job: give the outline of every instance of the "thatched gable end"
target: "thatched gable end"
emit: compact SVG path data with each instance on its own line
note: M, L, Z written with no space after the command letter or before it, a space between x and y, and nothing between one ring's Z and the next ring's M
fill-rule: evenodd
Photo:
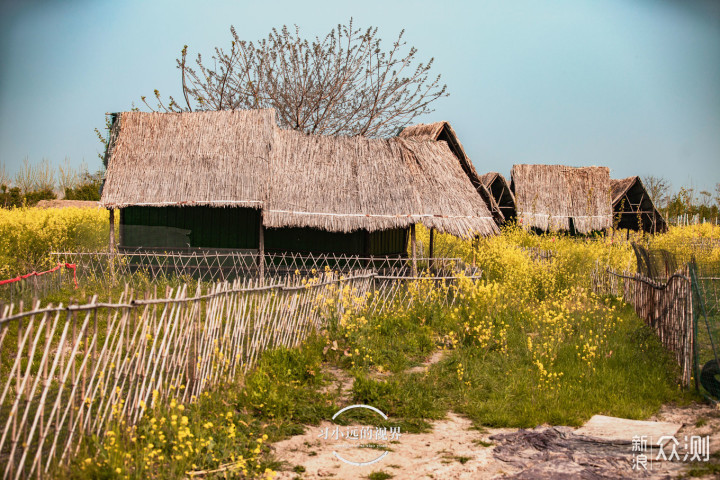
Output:
M458 160L463 170L485 203L488 209L491 213L497 225L501 225L505 220L502 212L490 191L483 183L472 162L461 143L457 135L449 122L443 121L427 124L419 124L407 127L401 131L397 137L419 141L425 141L446 142L449 148Z
M667 230L667 223L652 201L640 178L636 175L622 179L611 179L611 191L613 211L615 216L614 224L621 229L643 230L647 232L663 232Z
M515 199L513 193L504 176L497 172L490 172L481 176L481 181L496 202L506 221L514 219L516 215Z
M613 205L621 201L624 194L633 186L636 181L639 181L639 177L634 176L621 179L611 179L611 196Z
M406 227L415 223L463 237L499 233L490 212L445 142L421 142L398 138L386 140L357 137L337 137L310 135L277 127L273 111L237 111L233 112L199 112L176 114L123 113L113 130L106 183L101 202L105 207L184 205L234 206L261 208L263 225L269 228L308 227L334 232L375 231Z
M511 186L515 196L518 220L527 228L535 227L544 230L571 230L571 221L575 231L585 234L597 230L603 230L612 226L612 209L610 195L610 182L609 169L605 167L570 167L559 165L514 165L511 174Z

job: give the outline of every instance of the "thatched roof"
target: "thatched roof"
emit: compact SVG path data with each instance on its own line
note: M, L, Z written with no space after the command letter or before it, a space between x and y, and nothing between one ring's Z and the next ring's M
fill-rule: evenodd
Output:
M611 195L613 206L620 202L623 196L636 182L640 182L640 178L637 176L633 176L622 179L611 179ZM641 185L644 191L644 186Z
M611 179L611 189L613 210L617 227L638 230L642 229L648 232L663 232L667 230L667 225L664 219L653 203L639 176L632 176L622 179Z
M443 121L427 124L419 124L407 127L400 132L399 137L421 141L429 141L446 142L450 149L459 161L465 173L470 180L493 215L493 217L498 225L504 222L504 217L502 212L492 195L483 183L473 164L449 122Z
M229 207L236 206L262 209L263 224L269 228L308 227L340 232L359 230L374 231L420 223L461 237L473 234L489 235L497 232L492 216L446 143L420 142L398 138L386 140L357 137L314 136L278 128L273 110L169 113L168 114L129 112L120 114L112 132L107 175L101 202L104 206L119 208L132 205L205 205Z
M52 200L41 200L34 206L42 209L55 208L101 208L99 202L95 201L71 200L57 199Z
M101 201L104 206L119 208L132 205L156 206L187 205L239 206L259 208L266 197L269 177L269 153L276 123L274 110L257 110L253 111L240 111L173 113L126 112L119 114L111 132L108 166Z
M504 176L497 172L490 172L481 176L481 181L490 193L500 209L506 221L515 218L516 212L515 198L511 189Z
M514 165L511 174L511 186L515 196L518 220L527 228L534 227L543 230L571 230L571 224L577 232L582 233L605 229L612 226L612 211L610 195L610 184L609 169L605 167L581 167L577 168L558 165Z

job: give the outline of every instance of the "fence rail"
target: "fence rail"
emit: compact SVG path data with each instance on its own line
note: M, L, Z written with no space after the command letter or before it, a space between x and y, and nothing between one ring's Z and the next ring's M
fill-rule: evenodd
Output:
M694 346L695 342L694 333L692 292L688 266L684 266L666 280L664 284L638 274L620 273L607 269L603 271L595 271L593 275L593 290L598 293L622 296L624 301L632 305L640 318L655 331L664 347L671 352L681 370L681 381L684 386L689 386L693 373Z
M260 280L238 279L232 282L216 282L204 290L201 283L191 295L186 284L174 290L168 288L164 297L146 294L139 299L128 286L115 303L99 303L95 296L88 304L40 308L38 301L26 312L7 305L0 312L0 379L0 465L4 465L3 479L46 475L56 464L67 463L75 454L84 435L101 435L112 418L121 418L133 425L154 402L167 402L173 395L183 401L190 401L212 386L229 381L252 366L265 349L281 346L294 347L326 319L350 309L378 312L391 305L430 301L438 281L446 286L442 303L454 303L454 277L419 277L412 279L362 270L345 275L334 272L324 273L309 280L296 276L270 279L263 284ZM475 281L479 275L465 277Z

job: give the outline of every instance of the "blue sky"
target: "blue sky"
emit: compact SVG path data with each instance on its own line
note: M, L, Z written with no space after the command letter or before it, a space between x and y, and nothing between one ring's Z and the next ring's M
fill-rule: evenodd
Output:
M612 176L653 175L669 178L675 188L691 184L698 190L712 190L720 180L720 2L713 0L645 0L467 1L449 2L370 0L359 2L317 1L243 2L4 0L0 6L0 162L13 174L26 156L34 163L46 157L57 166L67 155L76 166L85 160L93 171L101 166L97 156L100 146L92 129L103 126L105 112L128 110L156 88L164 94L179 95L179 76L174 61L185 43L193 57L199 52L209 57L214 46L228 46L232 24L244 39L255 40L266 35L272 27L297 24L307 36L321 35L353 16L356 26L376 26L388 44L405 28L407 43L418 48L420 60L435 57L435 73L441 73L451 95L437 103L435 112L420 121L450 120L478 170L508 173L514 163L537 163L610 166Z

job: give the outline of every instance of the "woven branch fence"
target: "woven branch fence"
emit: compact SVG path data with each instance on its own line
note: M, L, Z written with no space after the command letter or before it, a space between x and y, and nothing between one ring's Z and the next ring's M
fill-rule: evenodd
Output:
M119 417L133 425L154 402L167 402L172 395L189 402L212 386L229 381L252 366L264 350L280 346L295 347L327 319L348 309L379 312L391 304L436 301L437 291L444 292L441 303L453 304L459 277L423 277L379 276L376 272L358 271L344 277L332 271L305 282L300 277L267 280L263 286L258 279L215 283L204 290L200 284L193 294L189 294L187 285L167 290L164 298L148 294L138 299L127 286L116 303L98 303L95 296L88 304L39 308L38 302L28 312L9 304L0 313L0 350L4 364L0 364L0 465L4 465L3 479L44 476L57 464L66 464L76 453L85 434L102 436L109 421ZM472 281L479 279L477 275L459 278Z
M638 274L618 273L608 269L604 271L595 271L593 275L593 290L598 293L622 296L624 301L632 305L637 313L657 334L664 347L671 352L681 370L681 381L684 386L689 386L693 373L694 324L693 315L692 292L688 266L684 266L668 278L664 284Z

